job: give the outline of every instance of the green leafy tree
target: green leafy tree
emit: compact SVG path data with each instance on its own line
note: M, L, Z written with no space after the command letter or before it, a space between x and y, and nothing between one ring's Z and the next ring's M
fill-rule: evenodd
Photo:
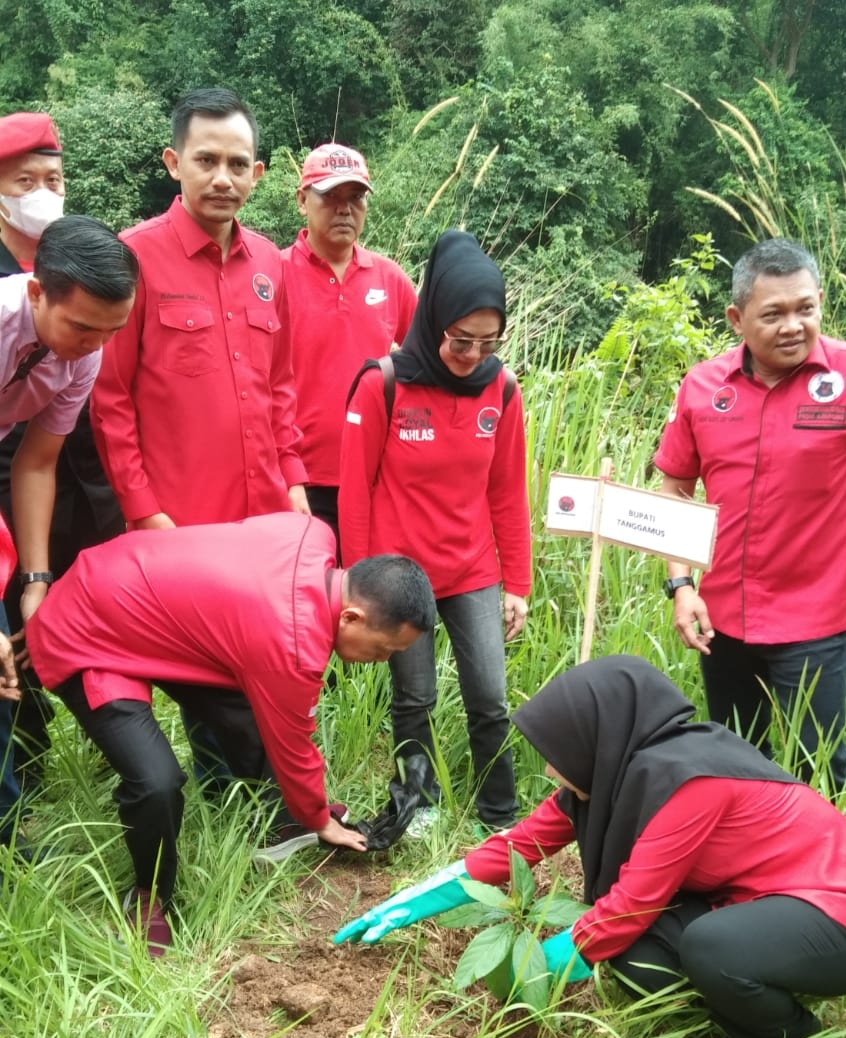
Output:
M488 20L488 0L464 0L460 4L450 0L394 0L391 6L392 14L387 24L387 40L392 52L397 55L406 96L410 105L417 108L432 104L451 91L473 79L476 75L481 55L481 35Z
M68 181L66 211L84 213L97 217L116 230L121 230L164 208L173 192L161 161L161 152L169 137L169 126L158 100L146 93L88 87L68 102L56 102L52 107L54 118L61 129L66 156L65 170Z
M402 92L395 59L374 27L365 19L341 6L316 4L308 0L235 0L232 7L241 24L236 46L238 70L233 84L254 109L270 146L309 147L334 138L364 148L387 123L391 107L402 102Z

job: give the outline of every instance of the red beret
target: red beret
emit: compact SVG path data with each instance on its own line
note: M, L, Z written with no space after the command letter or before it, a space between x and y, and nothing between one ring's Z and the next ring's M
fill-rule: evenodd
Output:
M0 118L0 161L33 152L42 154L61 155L62 149L57 129L51 117L45 113L19 112Z

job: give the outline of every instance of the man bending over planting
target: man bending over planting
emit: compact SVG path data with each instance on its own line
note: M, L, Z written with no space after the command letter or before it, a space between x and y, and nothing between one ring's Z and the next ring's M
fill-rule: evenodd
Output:
M336 569L335 538L326 524L299 513L276 513L232 523L133 532L82 553L66 575L57 582L26 630L28 645L39 675L64 701L120 777L115 796L135 870L135 885L125 904L130 920L144 935L153 956L172 942L165 911L173 893L185 776L151 709L151 681L213 728L236 778L263 779L265 752L301 835L363 852L366 838L329 813L323 778L324 762L312 739L323 674L333 648L343 661L383 661L433 628L436 607L428 578L414 562L396 554L366 558L348 570ZM242 692L253 710L244 712Z

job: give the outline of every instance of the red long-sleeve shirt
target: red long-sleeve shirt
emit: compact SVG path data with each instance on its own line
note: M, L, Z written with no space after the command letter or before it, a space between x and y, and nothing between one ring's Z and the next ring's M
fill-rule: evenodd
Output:
M335 540L330 528L318 520L291 512L251 518L242 522L133 532L81 553L71 568L54 586L27 627L27 644L41 680L51 689L80 671L91 708L115 698L150 699L149 681L166 679L242 690L250 702L269 758L289 810L306 827L320 830L329 820L323 777L323 760L312 739L323 674L333 648L341 607L341 571L335 570Z
M846 926L846 819L834 806L805 785L729 778L700 777L683 784L651 819L633 847L616 883L574 924L572 937L588 962L607 960L626 950L650 926L658 912L670 904L679 889L711 896L716 907L772 895L788 895L808 902ZM575 839L573 826L552 795L507 834L493 836L465 858L467 872L472 878L495 885L508 880L508 847L510 843L531 865L554 853Z
M396 383L390 428L387 421L383 375L379 369L365 371L349 404L342 440L339 503L340 538L345 566L369 555L387 552L407 555L424 567L438 598L478 590L502 581L505 591L526 596L531 587L531 551L522 402L519 387L503 409L504 371L477 397L459 396L440 388Z
M105 469L128 521L164 511L178 525L229 521L290 508L287 487L307 481L298 452L301 437L295 422L296 403L288 337L281 331L288 318L279 250L267 239L236 224L232 243L225 261L219 247L190 216L177 198L167 213L136 226L121 236L140 259L141 276L130 320L110 343L91 397L91 423Z

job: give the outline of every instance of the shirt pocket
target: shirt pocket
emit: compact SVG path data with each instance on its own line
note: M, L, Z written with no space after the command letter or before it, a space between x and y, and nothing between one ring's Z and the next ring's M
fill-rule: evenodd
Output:
M163 365L169 372L190 377L196 377L219 370L220 363L215 346L214 319L211 310L195 304L180 304L159 305L159 319L162 326L161 332L164 340Z
M248 340L250 361L253 367L266 374L270 372L271 364L275 342L275 335L279 332L281 325L278 315L273 308L268 306L259 308L246 308L246 316L248 328Z

